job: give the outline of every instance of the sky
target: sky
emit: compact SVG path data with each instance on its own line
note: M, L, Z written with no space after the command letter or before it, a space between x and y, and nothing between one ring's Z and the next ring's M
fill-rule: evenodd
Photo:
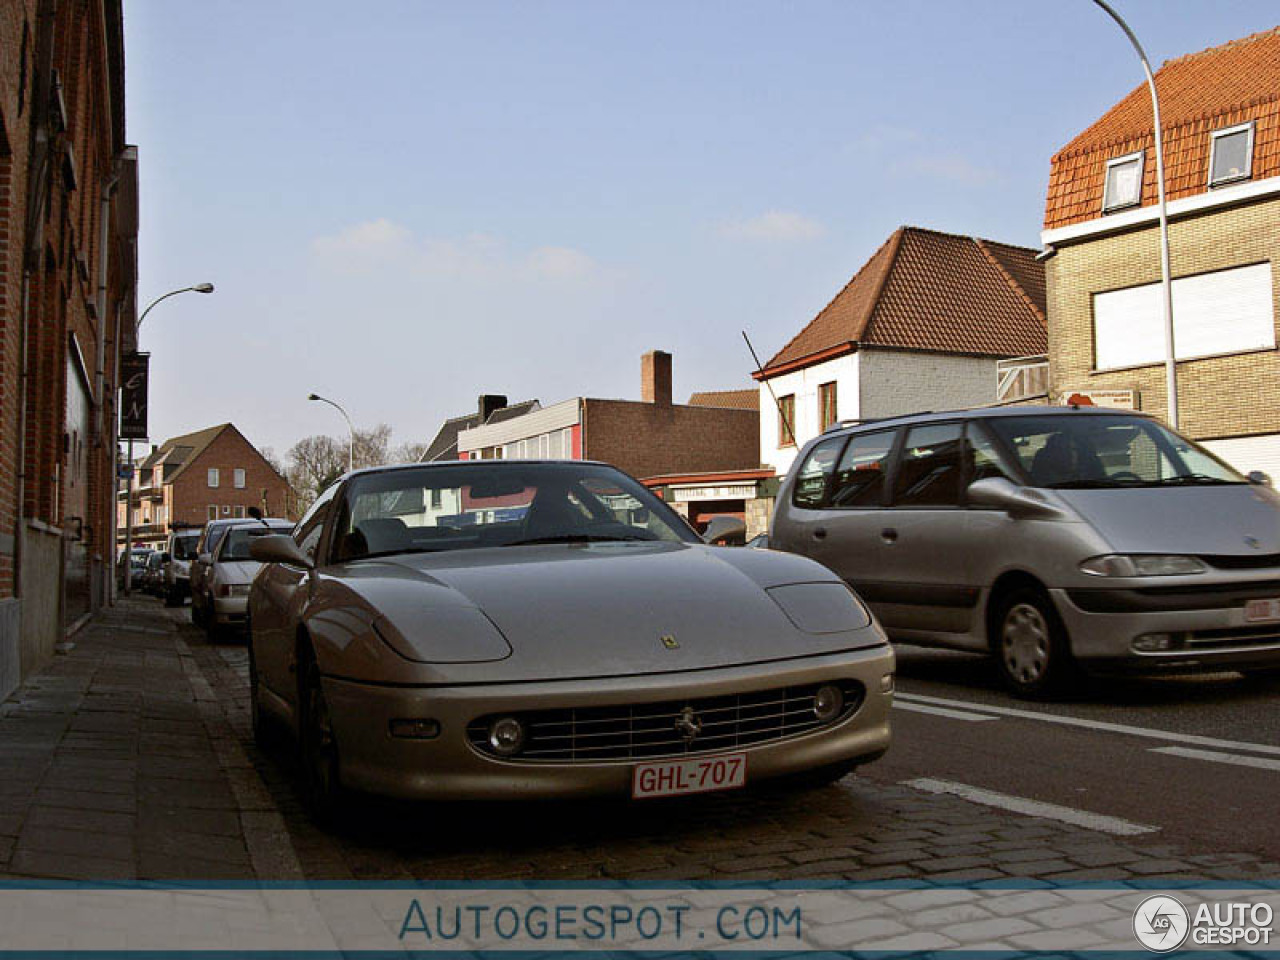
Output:
M151 359L151 441L228 421L281 457L302 436L347 433L337 410L305 399L312 391L341 403L358 427L390 424L394 443L430 440L446 417L473 412L481 392L552 403L577 395L639 399L640 354L656 348L673 353L676 402L695 391L752 387L745 329L765 362L826 304L898 225L912 225L1038 247L1051 155L1143 80L1139 62L1120 29L1090 0L697 0L490 2L483 0L125 0L127 137L140 151L139 303L206 280L217 292L169 298L150 314L139 338ZM1280 24L1276 0L1115 0L1154 64Z

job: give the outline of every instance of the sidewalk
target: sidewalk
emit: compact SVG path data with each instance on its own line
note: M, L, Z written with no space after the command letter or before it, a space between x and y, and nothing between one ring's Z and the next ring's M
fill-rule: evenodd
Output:
M229 879L302 879L283 820L229 726L222 709L171 615L146 598L122 598L116 607L104 611L74 637L75 647L32 677L0 709L0 876L72 879Z

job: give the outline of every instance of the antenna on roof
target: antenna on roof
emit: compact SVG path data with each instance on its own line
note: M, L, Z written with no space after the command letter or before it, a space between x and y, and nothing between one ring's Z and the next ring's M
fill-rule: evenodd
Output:
M778 410L780 419L785 427L793 445L798 446L792 426L782 408L769 380L762 378ZM755 350L751 343L745 330L742 335L756 365L756 373L763 373L763 367Z

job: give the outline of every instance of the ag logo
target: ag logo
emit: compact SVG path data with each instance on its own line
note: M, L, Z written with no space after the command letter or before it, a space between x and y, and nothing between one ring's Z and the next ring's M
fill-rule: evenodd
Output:
M1190 925L1190 917L1185 907L1175 898L1165 895L1156 895L1146 899L1136 909L1133 921L1134 934L1143 946L1152 952L1163 953L1177 949L1186 940Z

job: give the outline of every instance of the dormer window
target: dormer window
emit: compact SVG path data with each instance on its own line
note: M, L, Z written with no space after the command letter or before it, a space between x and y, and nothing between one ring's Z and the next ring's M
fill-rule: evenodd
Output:
M1253 123L1249 122L1211 133L1211 149L1209 186L1212 187L1249 179L1251 175L1251 161L1253 142Z
M1103 208L1103 212L1110 212L1140 204L1143 175L1144 151L1140 151L1107 161Z

